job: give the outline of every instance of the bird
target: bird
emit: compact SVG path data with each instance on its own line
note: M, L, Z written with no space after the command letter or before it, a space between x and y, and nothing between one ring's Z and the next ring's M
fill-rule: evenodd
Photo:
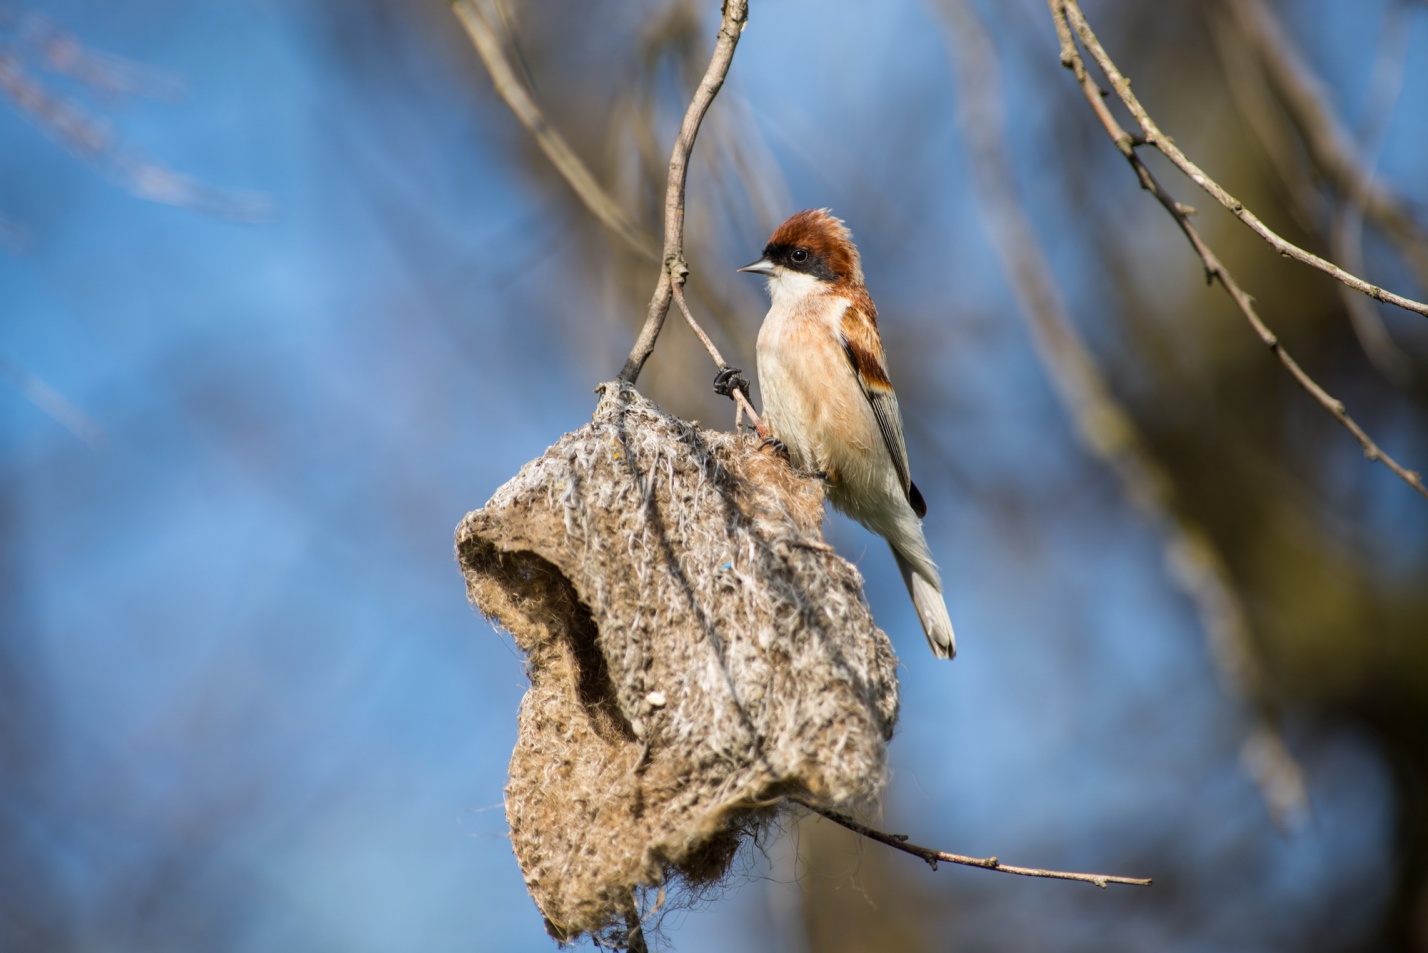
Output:
M756 340L756 372L764 402L764 423L796 468L823 474L831 504L885 539L889 544L934 655L948 660L956 654L955 637L944 599L940 574L931 554L921 524L927 505L911 477L900 409L889 376L874 303L866 287L860 256L847 226L827 208L798 211L776 228L758 260L737 270L766 277L771 303Z

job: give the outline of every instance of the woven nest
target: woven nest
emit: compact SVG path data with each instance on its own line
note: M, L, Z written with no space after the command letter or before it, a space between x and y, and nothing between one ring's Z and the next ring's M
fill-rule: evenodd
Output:
M873 624L856 570L823 543L822 483L796 471L752 437L702 430L665 414L627 385L605 384L592 423L566 435L460 523L456 546L472 603L513 636L528 658L529 689L522 702L505 803L514 851L550 934L562 942L587 933L618 944L630 924L639 890L678 882L707 885L723 877L743 837L771 821L786 794L849 812L875 799L885 780L885 748L898 714L896 660L886 635Z

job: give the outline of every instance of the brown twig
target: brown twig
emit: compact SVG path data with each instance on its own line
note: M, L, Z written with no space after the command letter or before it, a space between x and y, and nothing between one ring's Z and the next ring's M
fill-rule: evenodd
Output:
M1140 886L1151 886L1153 881L1149 878L1135 878L1112 875L1062 871L1005 865L996 856L980 858L941 851L911 843L905 835L889 834L867 826L846 816L799 797L789 797L791 801L860 835L922 859L934 870L943 862L982 868L1022 876L1089 882L1104 889L1111 883Z
M1151 193L1171 215L1201 259L1208 281L1219 281L1259 337L1301 387L1314 397L1359 443L1368 459L1379 461L1427 499L1428 491L1418 473L1408 470L1381 449L1345 410L1343 403L1332 396L1298 365L1257 313L1251 297L1243 291L1190 222L1188 209L1169 194L1135 152L1139 142L1154 146L1282 253L1312 264L1321 262L1326 272L1380 300L1388 301L1428 315L1428 305L1395 298L1279 238L1185 157L1159 130L1130 92L1130 84L1109 59L1074 0L1048 0L1060 40L1062 65L1073 71L1090 106L1117 147L1135 171L1142 188ZM1077 37L1092 54L1144 131L1139 140L1122 128L1104 101L1100 87L1091 77L1077 47Z
M1071 319L1011 172L1010 151L1005 142L998 66L989 33L969 0L943 0L948 40L953 47L959 104L959 125L968 151L982 218L1032 336L1035 351L1084 448L1112 471L1126 500L1151 521L1161 537L1168 573L1193 602L1226 692L1248 703L1258 724L1248 737L1275 736L1277 744L1260 743L1254 750L1284 754L1277 771L1256 771L1266 806L1282 827L1307 814L1308 798L1301 771L1280 736L1253 645L1248 618L1224 560L1208 533L1184 510L1170 478L1129 413L1115 397L1092 352Z
M1049 0L1061 41L1063 66L1074 68L1067 57L1073 31L1104 73L1116 94L1143 130L1139 141L1158 150L1199 186L1282 255L1312 266L1350 287L1370 297L1428 317L1428 304L1395 294L1353 275L1331 262L1288 242L1267 226L1238 200L1188 158L1157 126L1131 90L1131 83L1116 67L1089 26L1076 0ZM1123 152L1133 149L1137 142L1122 130L1124 138L1116 140ZM1072 43L1070 56L1080 59Z
M682 275L688 271L683 256L684 204L689 157L702 120L722 85L729 69L740 36L747 21L748 0L725 0L715 48L708 67L688 107L670 158L666 191L662 271L648 310L646 321L619 376L623 380L634 383L654 347L672 300L676 273Z
M684 275L678 275L672 285L672 293L675 301L690 327L713 359L720 372L728 370L729 366L724 360L717 348L693 316L686 302L683 291ZM739 412L747 414L753 427L761 437L767 438L771 435L753 408L748 396L741 387L733 387L731 393Z
M600 184L558 130L552 127L509 61L495 30L475 0L451 0L453 10L468 34L492 78L496 90L515 116L532 135L549 160L595 217L644 259L655 260L657 255L653 239L634 224Z

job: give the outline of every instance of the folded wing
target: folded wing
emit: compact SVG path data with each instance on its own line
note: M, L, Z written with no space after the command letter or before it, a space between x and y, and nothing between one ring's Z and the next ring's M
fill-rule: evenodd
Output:
M868 306L850 305L843 315L841 326L842 343L863 391L869 402L909 504L920 519L926 514L926 504L911 478L901 416L897 400L886 371L885 354L876 329L876 313Z

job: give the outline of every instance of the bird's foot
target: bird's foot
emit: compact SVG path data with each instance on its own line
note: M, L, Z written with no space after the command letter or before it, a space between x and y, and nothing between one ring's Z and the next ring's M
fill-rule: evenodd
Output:
M750 386L748 381L743 375L741 369L730 366L722 369L717 373L713 383L713 389L719 395L733 399L733 394L736 389L741 391L747 396L750 392Z

